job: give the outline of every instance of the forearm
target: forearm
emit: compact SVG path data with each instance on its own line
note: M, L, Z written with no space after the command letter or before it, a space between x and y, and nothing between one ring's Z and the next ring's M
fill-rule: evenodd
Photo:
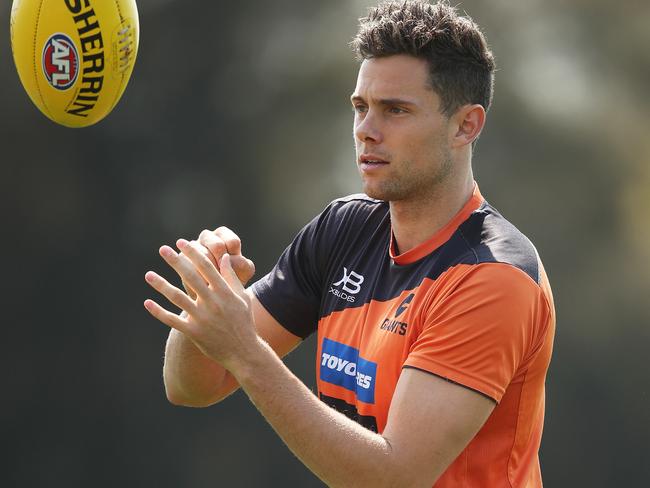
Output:
M167 396L170 402L179 405L201 407L210 405L224 398L236 388L236 382L232 377L221 365L207 357L199 350L191 340L177 330L171 329L166 346L163 373L164 382Z
M398 462L389 442L380 435L372 432L322 403L306 386L287 369L270 347L260 339L252 352L240 363L229 367L253 403L296 456L313 472L329 486L338 487L371 487L398 486L406 480L398 475Z

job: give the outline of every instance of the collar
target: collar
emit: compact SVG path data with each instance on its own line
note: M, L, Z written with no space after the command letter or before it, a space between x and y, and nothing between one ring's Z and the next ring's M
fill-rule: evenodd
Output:
M467 220L472 213L479 208L484 200L475 181L472 195L459 212L444 226L426 241L402 254L396 255L395 252L396 245L393 233L391 231L390 256L397 265L406 265L417 261L430 254L447 241L462 223Z

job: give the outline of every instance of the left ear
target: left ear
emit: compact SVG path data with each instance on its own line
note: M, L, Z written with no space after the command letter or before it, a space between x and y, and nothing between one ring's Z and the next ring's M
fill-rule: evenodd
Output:
M486 118L485 108L479 104L465 105L459 108L451 118L452 126L456 132L453 136L452 147L460 147L472 143L480 134L484 126Z

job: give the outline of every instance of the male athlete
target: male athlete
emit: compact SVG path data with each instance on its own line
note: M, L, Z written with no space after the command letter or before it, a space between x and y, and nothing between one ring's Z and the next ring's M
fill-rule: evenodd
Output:
M144 305L152 315L172 328L166 350L164 380L170 402L190 406L210 406L240 386L295 455L327 485L339 487L542 487L538 455L544 415L544 384L552 348L555 323L552 296L542 265L532 243L485 201L474 181L471 164L473 144L482 130L492 95L494 60L478 27L444 2L433 5L417 1L396 1L371 9L352 45L362 61L351 101L355 110L354 131L358 167L365 193L335 200L301 230L270 273L246 290L242 284L252 276L253 263L242 256L240 239L228 228L202 232L197 241L178 240L179 253L164 245L159 253L184 281L186 293L151 271L145 275L148 283L183 311L178 316L148 299ZM311 333L318 333L317 397L279 360Z

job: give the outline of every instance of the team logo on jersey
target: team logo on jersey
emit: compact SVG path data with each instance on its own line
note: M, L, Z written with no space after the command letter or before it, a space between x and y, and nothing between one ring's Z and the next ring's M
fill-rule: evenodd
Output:
M398 307L395 312L394 318L385 318L381 324L379 329L402 336L406 334L408 323L397 320L398 317L404 313L413 299L415 295L414 293L411 293L402 301Z
M323 337L319 376L322 381L343 387L348 390L355 392L358 399L366 403L374 403L375 382L377 369L377 363L359 357L359 350L350 346Z
M60 33L56 33L49 37L43 49L42 60L42 66L44 74L51 86L59 90L66 90L74 84L77 78L79 71L79 59L78 52L73 42L67 35Z
M328 292L338 297L352 303L356 300L354 296L361 290L361 285L364 281L364 277L352 270L348 271L347 267L343 267L343 277L338 281L333 283ZM341 286L342 286L342 290L335 288Z

